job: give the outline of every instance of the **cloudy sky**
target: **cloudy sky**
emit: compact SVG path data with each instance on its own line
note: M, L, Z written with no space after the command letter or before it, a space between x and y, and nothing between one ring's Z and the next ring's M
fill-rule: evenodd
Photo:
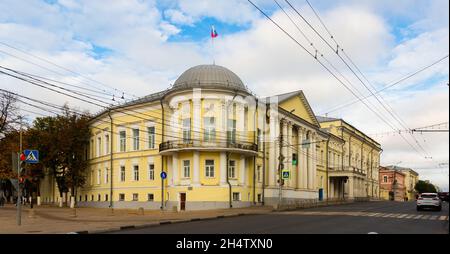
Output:
M332 111L336 107L355 100L355 96L315 60L279 30L246 0L157 0L137 1L67 0L25 1L1 0L0 5L0 65L77 86L70 88L95 95L99 99L111 101L112 97L119 101L123 93L126 100L167 89L184 70L196 65L216 63L227 67L239 75L247 86L260 97L303 89L316 114L342 118L368 134L391 132L396 129L414 128L448 122L449 112L448 82L449 62L447 57L432 67L380 93L379 101L372 97L366 103L372 111L361 102ZM383 0L379 1L359 0L309 0L340 46L368 79L363 81L372 91L379 90L447 56L449 51L449 0ZM414 167L420 174L422 179L429 179L448 191L448 175L449 133L417 134L413 136L405 133L403 138L397 134L373 135L383 146L382 164ZM319 50L319 60L336 68L337 77L362 98L371 94L337 56L284 0L278 2L306 36L305 38L273 0L253 0L258 6L311 52L316 52L308 40ZM100 108L14 79L8 76L0 75L0 88L61 105L68 101L72 106L97 112ZM289 0L298 12L335 48L335 44L305 0ZM31 121L39 110L25 105L20 105ZM212 48L210 33L213 24L219 35Z

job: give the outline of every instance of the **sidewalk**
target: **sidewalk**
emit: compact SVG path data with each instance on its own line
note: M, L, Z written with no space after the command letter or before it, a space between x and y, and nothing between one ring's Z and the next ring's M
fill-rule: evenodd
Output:
M55 206L44 206L34 207L34 216L31 216L30 207L22 207L22 225L17 227L16 220L16 209L14 205L7 205L4 207L0 207L0 234L58 234L75 233L99 233L109 231L119 230L123 228L151 226L170 223L177 223L198 220L254 214L265 214L273 211L273 207L255 207L226 209L202 211L195 211L177 212L167 211L133 210L89 208L79 208L75 209L54 207Z

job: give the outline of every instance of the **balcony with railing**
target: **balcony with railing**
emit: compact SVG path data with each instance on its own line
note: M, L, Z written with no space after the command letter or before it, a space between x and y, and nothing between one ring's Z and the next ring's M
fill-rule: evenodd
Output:
M236 140L235 142L219 140L221 141L209 140L190 140L182 139L180 140L172 140L164 142L159 145L159 150L161 155L170 154L175 152L186 151L226 151L239 153L250 156L258 154L258 148L257 144L250 142Z

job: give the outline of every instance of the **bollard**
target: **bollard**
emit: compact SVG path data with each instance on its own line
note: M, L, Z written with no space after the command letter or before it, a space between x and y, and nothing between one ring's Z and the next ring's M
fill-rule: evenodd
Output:
M75 198L72 196L70 196L70 208L74 208L75 206Z
M144 208L140 207L138 209L138 215L144 215Z
M35 210L33 209L29 209L28 218L34 218L32 219L36 218Z
M37 198L37 206L40 206L41 204L41 198L39 195Z

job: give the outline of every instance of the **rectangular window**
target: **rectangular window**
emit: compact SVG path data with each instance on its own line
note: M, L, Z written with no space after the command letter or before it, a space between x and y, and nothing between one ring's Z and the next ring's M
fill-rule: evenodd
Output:
M183 178L190 178L190 160L184 160L183 163Z
M139 151L139 129L133 129L133 150L137 151L138 149Z
M135 181L139 181L139 167L140 166L136 165L134 166L133 167L133 180Z
M236 178L235 169L236 165L236 161L232 160L229 161L228 172L229 178L235 179Z
M94 195L91 195L91 201L94 201Z
M147 128L148 134L148 148L150 149L154 149L155 147L155 127L151 126L153 127L149 127Z
M109 198L107 193L106 195L105 193L105 201L108 201L108 197Z
M232 144L236 143L236 120L230 119L228 119L228 123L227 124L228 128L227 133L227 138L228 142Z
M206 160L205 163L205 176L209 178L214 178L214 160Z
M154 180L155 178L155 169L154 164L149 164L148 173L148 179L150 180Z
M119 201L125 201L125 194L121 193L120 195L119 193Z
M97 185L100 185L101 183L101 171L99 168L97 171Z
M383 176L383 182L386 183L388 182L388 177L387 176Z
M215 128L215 118L213 117L204 117L204 141L207 142L214 142L215 140L216 133Z
M90 155L91 159L94 158L94 147L95 149L94 143L94 139L91 139L90 148Z
M104 182L105 184L109 182L109 172L108 168L105 168L104 175Z
M102 143L101 141L101 137L98 137L97 140L97 153L96 151L97 157L100 157L101 155L101 147Z
M98 202L102 201L101 200L101 194L98 194Z
M189 144L191 140L191 119L189 118L185 119L183 119L183 141L185 144Z
M109 154L110 153L109 148L110 148L110 144L109 135L105 135L105 154Z
M125 152L126 150L126 131L120 131L119 134L120 138L119 143L120 141L120 152Z
M138 193L133 193L132 196L132 201L138 201L138 196L139 198Z
M120 169L120 180L121 182L125 182L126 178L126 175L125 166L121 166Z
M240 201L240 193L238 192L233 192L233 201Z
M154 194L150 193L148 195L148 200L149 202L153 202L154 200Z
M262 202L262 194L259 194L257 195L258 199L257 197L258 203L260 203Z

